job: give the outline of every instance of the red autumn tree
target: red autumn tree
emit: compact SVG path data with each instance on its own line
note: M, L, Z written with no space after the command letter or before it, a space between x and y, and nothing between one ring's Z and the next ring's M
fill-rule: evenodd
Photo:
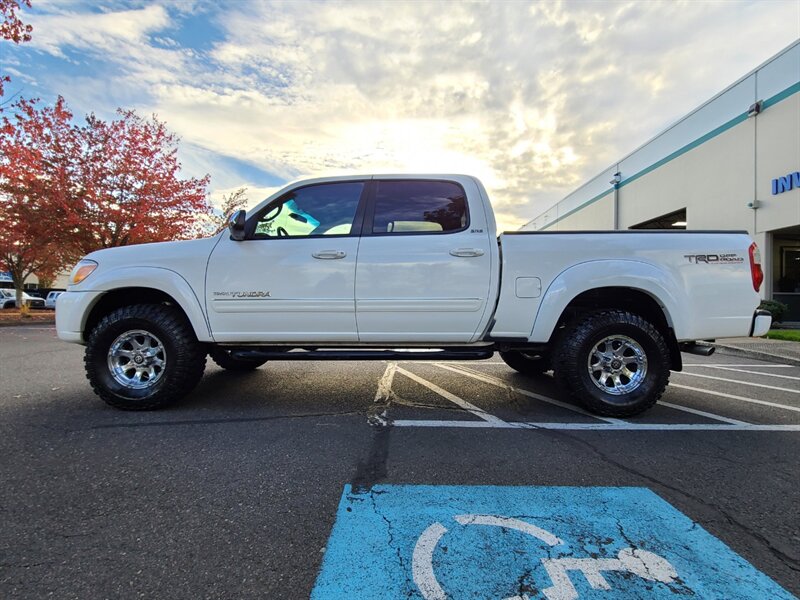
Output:
M79 130L83 145L81 189L86 190L78 207L79 232L71 238L70 245L82 254L101 248L192 237L193 225L210 211L205 196L210 177L182 179L178 177L181 166L177 156L178 138L167 130L166 125L155 117L144 119L132 111L118 110L119 118L109 123L89 114L86 125Z
M119 118L108 122L89 114L83 126L75 125L63 99L59 98L54 107L39 107L35 101L21 100L13 105L10 116L5 116L0 124L0 266L10 270L16 287L21 290L26 278L33 272L49 275L84 254L100 248L193 237L197 220L204 220L210 212L205 196L209 177L181 179L177 150L178 139L157 118L143 119L131 111L118 111Z
M26 279L33 273L52 278L69 258L69 252L60 239L65 228L69 228L68 212L78 195L75 184L75 177L78 171L75 159L78 154L79 144L77 133L71 122L72 116L60 97L54 106L39 109L33 101L22 100L16 104L13 118L4 117L0 125L0 268L10 272L17 294L17 306L21 306L21 294Z
M6 40L18 44L24 42L30 41L31 37L32 26L24 24L19 18L16 13L22 6L32 7L30 0L0 0L0 40ZM10 80L9 76L0 75L0 96L3 96L4 84Z

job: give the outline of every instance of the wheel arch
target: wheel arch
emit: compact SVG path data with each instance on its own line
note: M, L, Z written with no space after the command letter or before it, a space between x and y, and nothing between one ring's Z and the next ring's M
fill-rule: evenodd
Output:
M609 265L600 267L595 263L583 263L591 266L592 272L574 266L575 272L569 274L570 269L557 278L550 287L539 310L531 337L532 341L545 342L552 344L560 329L570 321L589 311L607 309L621 309L637 314L651 322L663 336L670 351L670 361L673 370L682 370L682 361L675 331L680 328L678 307L681 302L667 288L668 282L659 280L654 277L639 276L613 277L615 285L591 285L612 278L602 277ZM635 263L638 270L647 272L655 268L650 265L643 265L650 268L642 269L642 263ZM613 261L626 263L628 269L634 261ZM682 289L676 286L671 289Z
M191 325L198 340L202 342L213 341L206 317L192 288L181 276L170 270L158 268L137 268L134 273L126 273L127 269L112 272L94 283L93 289L102 293L89 310L82 328L84 339L103 316L114 310L123 306L148 303L173 305L181 311Z

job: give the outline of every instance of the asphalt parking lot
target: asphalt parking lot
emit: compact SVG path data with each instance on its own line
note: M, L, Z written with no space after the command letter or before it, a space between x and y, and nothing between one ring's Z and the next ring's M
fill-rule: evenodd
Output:
M589 416L560 393L548 376L532 379L517 374L497 359L465 363L381 362L274 362L246 375L225 372L210 363L199 387L180 405L159 412L127 413L109 408L93 395L83 375L82 348L59 342L50 326L0 327L0 598L350 598L498 598L781 597L779 587L800 595L800 367L717 354L708 359L684 354L685 373L675 373L659 406L630 421ZM587 554L547 555L535 569L514 566L532 560L509 532L517 526L552 546L569 543L573 524L600 522L600 504L626 540L581 542ZM617 547L645 548L634 539L646 524L624 521L639 509L660 524L674 509L675 545L665 542L673 530L651 531L651 550L675 569L638 573ZM681 559L700 561L692 534L716 539L709 570L683 576ZM493 536L485 527L459 543L439 512L444 506L459 523L501 524L503 536ZM504 571L513 579L503 591L490 576ZM430 515L405 531L403 518ZM724 582L699 592L704 577ZM454 566L457 556L470 558L469 568ZM504 517L486 516L506 502ZM567 592L556 594L558 572ZM554 584L545 589L541 577L549 574ZM749 591L741 582L762 580Z

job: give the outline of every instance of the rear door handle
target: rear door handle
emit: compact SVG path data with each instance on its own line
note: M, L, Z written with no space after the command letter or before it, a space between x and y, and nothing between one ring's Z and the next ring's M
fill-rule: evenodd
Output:
M450 251L450 255L457 257L479 257L484 255L484 251L480 249L474 248L458 248Z
M320 251L312 253L312 257L319 259L341 259L346 257L346 252L342 251L326 250L328 251Z

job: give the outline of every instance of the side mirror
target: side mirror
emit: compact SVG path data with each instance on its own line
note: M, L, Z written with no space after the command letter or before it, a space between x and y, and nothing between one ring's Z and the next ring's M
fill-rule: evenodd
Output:
M245 239L245 234L246 212L243 210L239 210L232 214L228 222L228 228L232 239L236 241L241 241Z

